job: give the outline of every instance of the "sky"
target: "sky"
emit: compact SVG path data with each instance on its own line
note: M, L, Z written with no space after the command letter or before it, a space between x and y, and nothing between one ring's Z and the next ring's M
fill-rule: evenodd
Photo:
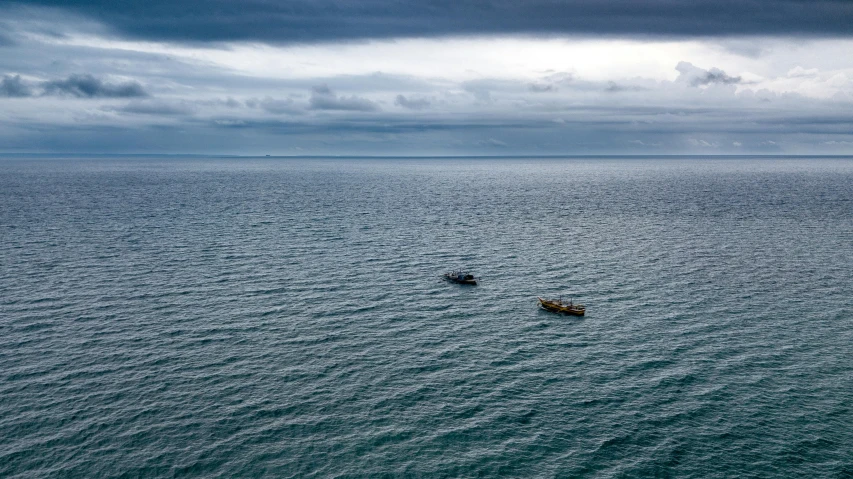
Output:
M0 153L99 154L345 155L414 156L470 155L853 154L853 2L848 0L420 0L172 0L0 1Z

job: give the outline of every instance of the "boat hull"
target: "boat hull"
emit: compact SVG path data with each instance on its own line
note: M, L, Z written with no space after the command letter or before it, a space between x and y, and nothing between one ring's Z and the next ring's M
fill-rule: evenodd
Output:
M551 312L570 315L581 316L585 316L585 308L583 307L562 305L540 298L538 298L540 307L545 310Z
M445 276L445 280L446 279L451 282L458 284L469 285L477 285L477 281L474 279L469 280L463 279L459 279L452 277Z

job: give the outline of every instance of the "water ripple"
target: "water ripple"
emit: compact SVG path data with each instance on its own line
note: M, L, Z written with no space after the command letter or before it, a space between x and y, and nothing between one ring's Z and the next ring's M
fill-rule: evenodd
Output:
M0 187L0 291L0 477L354 477L492 477L848 477L851 473L853 376L848 351L853 338L850 272L853 268L853 162L848 159L773 159L707 160L674 159L384 160L126 160L4 161ZM537 309L536 296L562 295L588 304L586 317L560 317ZM477 288L448 284L439 275L453 268L469 268L483 277Z

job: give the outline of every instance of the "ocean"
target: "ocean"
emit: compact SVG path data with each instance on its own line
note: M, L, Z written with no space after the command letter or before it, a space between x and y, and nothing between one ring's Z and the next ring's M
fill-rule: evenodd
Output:
M508 477L851 478L853 467L853 158L744 157L586 158L101 158L0 158L0 478L117 477ZM536 296L570 298L587 306L584 317L561 316L538 309ZM465 268L482 279L477 287L444 282L442 272Z

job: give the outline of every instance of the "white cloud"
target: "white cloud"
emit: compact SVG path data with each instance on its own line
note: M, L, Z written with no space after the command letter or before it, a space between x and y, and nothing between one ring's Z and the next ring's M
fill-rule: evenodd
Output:
M548 90L573 79L596 82L614 81L619 85L625 80L640 78L658 82L675 80L680 74L674 68L681 61L705 67L712 76L720 71L732 78L741 77L751 90L765 88L781 93L788 92L820 98L828 97L826 92L797 82L783 81L819 77L826 79L840 73L853 74L853 61L848 53L853 50L853 39L832 39L800 41L756 37L742 42L754 45L749 51L731 46L738 39L649 41L641 40L588 38L476 37L431 39L404 39L333 44L277 46L258 43L238 43L210 45L177 44L123 40L105 36L91 26L82 31L68 30L57 36L38 33L45 28L39 25L25 36L31 41L57 47L90 49L94 53L121 52L125 55L150 54L207 69L216 69L253 78L301 80L348 76L362 76L380 72L436 81L464 82L484 78L516 79L536 90ZM555 75L565 75L569 78L548 78Z
M707 70L698 67L689 62L681 61L676 65L676 70L679 71L679 77L675 80L696 87L702 87L717 84L736 84L742 81L741 76L732 76L718 68L711 68Z
M630 140L629 143L631 144L640 146L645 147L658 147L662 146L662 142L651 142L639 140Z
M505 148L509 145L503 141L492 138L490 138L486 140L478 143L482 146L493 147Z
M687 141L690 146L704 148L719 148L719 143L715 142L711 142L701 139L689 138Z
M816 76L820 71L816 68L809 69L805 69L799 65L792 69L787 72L786 76L794 78L799 77L812 77Z

